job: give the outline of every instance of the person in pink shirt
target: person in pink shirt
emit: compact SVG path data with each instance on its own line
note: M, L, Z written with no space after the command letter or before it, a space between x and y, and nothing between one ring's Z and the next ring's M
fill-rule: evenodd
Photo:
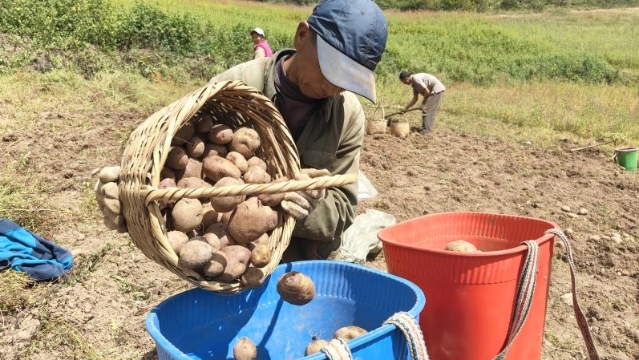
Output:
M252 29L250 33L254 44L254 59L262 58L267 57L272 57L273 53L268 43L265 38L265 34L263 29L257 27Z

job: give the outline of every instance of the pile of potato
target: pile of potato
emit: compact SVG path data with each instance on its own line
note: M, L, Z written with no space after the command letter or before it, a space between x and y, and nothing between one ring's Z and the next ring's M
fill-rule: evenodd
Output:
M271 252L268 243L269 235L280 223L278 208L284 194L272 194L256 196L229 196L194 199L183 198L176 201L160 201L160 207L166 223L169 241L178 258L178 267L195 271L206 279L226 283L233 283L238 280L247 288L259 287L265 274L260 270L270 262ZM260 135L251 127L240 127L235 129L223 124L215 124L209 115L200 115L182 126L175 135L161 175L160 188L178 187L187 188L239 185L247 183L268 183L272 181L285 181L287 178L272 179L268 172L266 162L255 155L261 144Z

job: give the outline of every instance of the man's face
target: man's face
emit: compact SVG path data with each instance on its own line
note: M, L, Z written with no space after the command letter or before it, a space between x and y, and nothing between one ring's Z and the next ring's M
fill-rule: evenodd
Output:
M401 82L407 85L410 85L411 83L411 78L410 76L408 77L403 78L402 77Z
M317 50L317 45L315 35L309 31L300 37L299 31L296 43L296 62L300 65L293 81L296 82L302 93L309 98L318 99L328 98L340 93L344 90L336 86L329 82L322 74L318 59Z

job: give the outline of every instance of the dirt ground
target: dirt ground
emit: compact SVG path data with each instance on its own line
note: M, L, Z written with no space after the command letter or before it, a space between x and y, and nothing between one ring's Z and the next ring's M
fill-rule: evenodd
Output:
M373 208L392 214L401 221L427 214L452 211L480 211L530 216L553 221L569 232L576 258L578 294L603 359L639 359L639 206L639 174L622 171L610 159L610 152L598 149L570 152L577 144L561 141L549 149L462 134L448 129L437 129L433 135L425 137L414 133L404 140L388 134L367 135L360 166L380 193L378 198L363 203L358 212ZM138 114L88 114L48 113L39 115L44 125L36 131L2 134L2 166L30 151L31 159L26 169L45 180L48 185L47 209L59 213L57 222L49 224L50 232L40 234L74 251L76 268L63 280L26 289L34 298L20 313L1 316L0 359L156 359L155 347L144 327L145 314L155 305L176 292L188 288L188 284L149 260L131 244L127 236L107 230L100 222L95 209L88 209L93 168L119 162L121 129L133 126L144 118ZM558 256L553 262L543 359L586 359L586 352L572 310L564 295L570 292L570 276L565 258ZM49 132L47 126L65 127L75 117L98 118L89 129ZM383 255L367 264L385 270ZM575 215L580 208L586 209L587 215ZM57 159L76 159L66 163ZM569 212L561 210L565 206L571 207Z

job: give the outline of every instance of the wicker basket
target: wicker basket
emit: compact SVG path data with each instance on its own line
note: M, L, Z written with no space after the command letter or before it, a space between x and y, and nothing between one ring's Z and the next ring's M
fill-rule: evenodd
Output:
M384 108L385 107L381 106L382 112L382 119L375 117L378 108L376 108L371 117L367 121L367 126L366 131L368 135L377 134L382 134L386 132L387 128L387 121L385 118L385 113Z
M270 100L257 90L238 81L230 82L210 83L165 107L149 117L131 134L122 158L119 188L123 214L126 220L128 231L135 245L149 258L186 280L203 289L220 292L237 292L243 289L239 282L229 284L205 279L197 272L177 267L178 257L168 241L166 225L160 210L158 200L166 201L184 198L209 198L214 196L251 195L333 187L357 182L356 175L327 176L308 180L299 180L265 184L250 184L188 189L178 188L158 189L160 178L173 137L180 127L198 114L209 114L214 120L233 127L250 126L259 133L262 145L256 154L266 161L270 175L274 178L285 176L292 180L300 170L300 163L295 145L281 116ZM282 222L272 232L268 243L272 253L271 262L262 269L265 278L275 269L289 243L296 219L281 211Z

